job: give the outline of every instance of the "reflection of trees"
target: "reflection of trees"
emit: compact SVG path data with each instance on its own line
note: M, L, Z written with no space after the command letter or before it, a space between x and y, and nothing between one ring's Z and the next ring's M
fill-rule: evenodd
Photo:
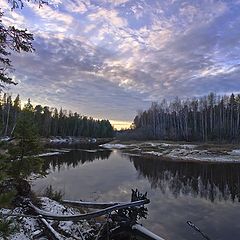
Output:
M224 199L232 199L232 201L240 200L240 165L236 164L228 164L220 163L208 164L210 163L176 162L167 161L156 159L146 159L139 157L131 157L131 160L139 173L143 176L148 179L151 184L152 188L160 188L163 193L169 190L177 197L181 194L189 194L202 197L214 201L217 197L219 200Z
M83 151L77 150L73 150L68 153L54 156L52 156L48 158L46 158L44 169L45 170L50 169L48 168L52 167L54 171L57 167L59 170L61 166L64 165L68 166L69 167L77 167L80 163L80 165L85 163L87 162L91 162L95 160L103 160L108 159L112 151L108 150L92 152L88 152L84 150Z

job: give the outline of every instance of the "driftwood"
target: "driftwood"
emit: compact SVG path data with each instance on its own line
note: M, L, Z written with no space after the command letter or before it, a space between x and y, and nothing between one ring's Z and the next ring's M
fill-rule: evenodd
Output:
M62 203L65 204L77 207L83 207L97 209L102 209L122 204L129 204L125 202L124 202L102 203L90 202L78 201L66 200L62 200Z
M55 240L62 240L62 238L60 234L56 231L55 230L47 221L47 220L43 218L41 216L38 218L38 222L41 223L39 224L43 226L43 230L45 234L50 238L48 239Z
M132 237L137 237L133 239L140 239L138 238L139 236L141 240L142 239L147 240L166 240L161 237L155 234L144 227L141 225L136 223L132 225L126 224L121 224L116 227L111 229L109 232L107 231L106 230L104 235L103 233L99 239L100 240L106 240L108 235L106 234L109 234L110 239L122 239L120 240L127 239L132 239L131 236Z
M48 220L63 221L73 221L88 220L102 216L107 215L106 221L100 229L97 235L96 239L100 240L111 239L127 239L133 235L148 240L164 240L164 239L156 235L148 230L142 226L138 224L138 219L146 218L147 214L147 210L144 205L150 202L147 198L146 193L144 194L139 193L138 190L132 190L132 195L131 202L123 202L101 203L87 202L77 201L63 200L62 203L71 205L79 207L84 207L98 209L97 211L92 212L84 214L66 215L61 215L55 214L51 212L45 211L41 209L36 206L29 200L25 201L27 207L32 210L32 215L18 214L2 214L2 216L31 217L36 219L42 227L43 231L40 231L37 235L44 233L49 239L58 240L62 240L63 236L54 229L48 221Z
M133 233L137 234L138 236L142 236L143 238L147 240L147 239L150 240L164 240L164 239L158 236L142 226L138 224L134 224L132 227Z
M51 220L66 221L87 220L105 215L110 214L111 212L132 207L143 206L141 205L148 204L150 201L147 199L143 200L141 200L128 203L120 204L108 207L102 210L96 211L91 213L74 215L61 215L53 214L53 213L42 210L39 208L35 206L30 202L28 204L29 207L37 214L42 216L47 219Z

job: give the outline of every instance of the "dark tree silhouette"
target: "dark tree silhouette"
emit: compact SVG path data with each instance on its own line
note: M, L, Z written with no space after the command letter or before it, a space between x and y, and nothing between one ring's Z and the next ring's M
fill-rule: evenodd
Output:
M160 103L152 103L152 106L147 110L138 113L134 120L134 129L128 135L129 137L133 136L136 138L170 140L201 141L207 142L208 141L225 141L232 142L230 141L239 142L240 140L240 94L237 95L231 94L231 96L218 96L211 92L208 96L204 96L198 99L194 98L193 99L181 100L177 97L174 101L168 102L164 100Z
M33 39L33 35L30 33L28 33L26 29L24 30L20 30L16 28L13 26L5 26L2 20L3 14L3 13L0 9L0 80L2 83L11 84L16 84L9 75L9 71L12 67L11 61L10 59L11 51L14 51L19 53L23 51L24 52L31 52L34 50L32 44ZM1 87L3 87L3 84L0 84Z
M51 108L47 106L43 106L39 105L35 106L35 108L31 105L32 108L31 113L35 124L38 130L38 134L44 137L55 136L59 136L66 137L64 136L85 137L110 138L114 136L114 130L109 120L98 120L91 118L93 117L82 116L76 112L74 114L73 112L61 109L59 112L57 108ZM0 94L0 136L15 136L21 124L21 118L25 110L21 108L21 102L19 94L13 101L12 96L5 93L2 97ZM30 105L30 98L28 103Z
M10 58L11 52L18 52L16 53L25 52L30 52L34 51L32 44L33 39L34 41L33 35L26 30L28 29L19 29L14 26L8 26L4 23L3 19L4 13L0 7L0 83L1 81L0 87L3 88L5 84L17 84L13 80L9 75L9 71L13 69L12 63ZM47 4L47 1L39 0L8 0L9 6L12 10L17 8L22 9L25 2L33 2L39 4L40 8L43 4Z

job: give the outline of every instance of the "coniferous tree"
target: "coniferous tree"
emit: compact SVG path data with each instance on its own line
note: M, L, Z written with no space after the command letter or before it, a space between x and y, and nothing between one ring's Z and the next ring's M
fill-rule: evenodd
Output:
M24 157L27 156L32 156L38 153L39 151L40 143L39 139L38 130L34 120L34 110L32 105L30 101L30 99L28 99L28 103L26 104L21 112L19 117L14 135L17 141L17 144L13 147L11 148L10 152L13 157L20 160L21 161L23 161Z
M16 137L15 134L18 123L19 118L21 117L23 112L27 109L31 112L34 122L38 129L38 133L41 137L58 136L91 137L114 137L114 131L112 126L108 120L96 120L90 117L84 116L79 115L81 114L69 112L69 113L61 108L59 112L57 108L51 108L47 106L35 105L37 106L33 107L29 99L25 107L21 111L21 102L19 94L12 102L12 95L5 94L1 97L0 95L0 131L2 136Z

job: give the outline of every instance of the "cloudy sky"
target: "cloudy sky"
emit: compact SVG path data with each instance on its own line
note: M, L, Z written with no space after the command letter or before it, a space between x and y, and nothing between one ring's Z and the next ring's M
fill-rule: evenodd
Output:
M10 11L6 0L0 0L0 7L5 10L4 24L15 24L20 28L26 28L35 35L34 45L36 52L32 54L13 55L12 59L16 70L13 74L15 79L19 84L15 87L11 87L8 91L14 94L19 93L23 99L30 97L34 102L68 109L97 118L106 118L118 121L132 121L137 111L149 107L152 101L158 101L164 98L170 99L176 96L183 98L204 95L211 91L222 94L240 91L240 1L188 0L54 0L56 4L45 6L40 9L35 4L26 4L23 10Z

